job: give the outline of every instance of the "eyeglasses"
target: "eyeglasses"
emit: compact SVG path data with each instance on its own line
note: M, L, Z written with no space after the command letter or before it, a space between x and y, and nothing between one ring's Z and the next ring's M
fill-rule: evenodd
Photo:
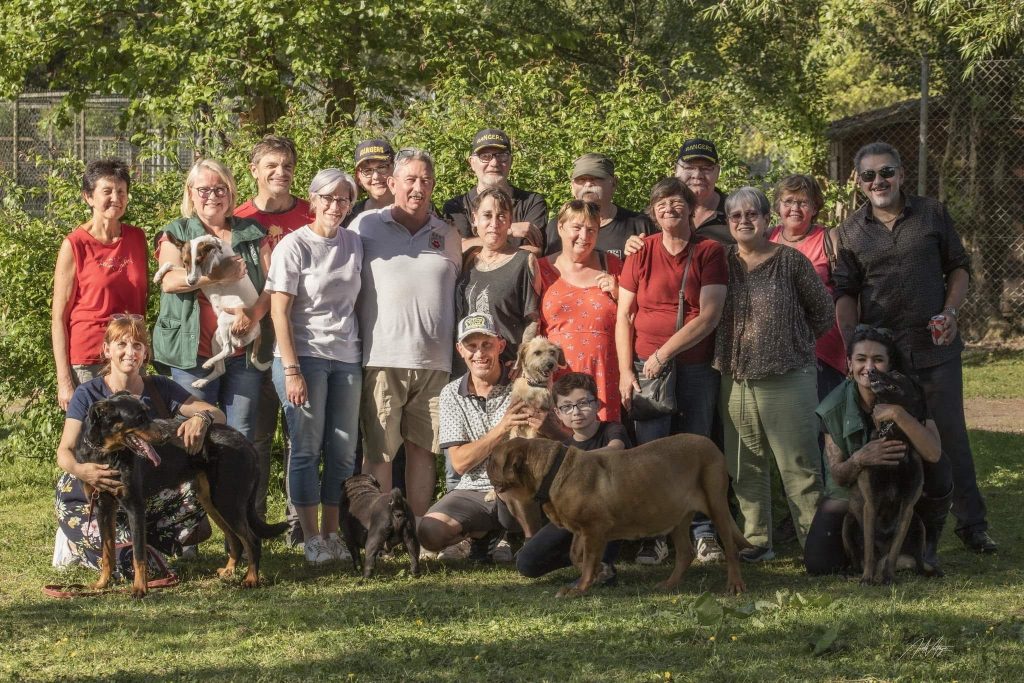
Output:
M750 222L753 222L758 219L765 217L759 211L751 210L743 212L738 211L727 214L730 222L737 223L744 219Z
M669 199L660 201L654 205L655 211L663 211L667 210L680 211L687 211L689 208L685 201L678 199Z
M872 332L884 338L892 340L895 335L891 329L883 327L876 327L863 323L857 325L854 329L854 335L865 335Z
M370 167L363 167L358 170L358 175L362 178L367 180L371 179L374 175L387 176L391 175L392 167L390 164L381 165Z
M223 198L229 193L229 189L225 186L219 185L221 186L209 187L201 187L193 188L198 195L203 199L208 199L211 195L219 198Z
M496 160L500 163L507 163L511 158L511 154L508 152L481 152L474 154L478 159L484 163L489 163L494 160Z
M809 209L811 206L811 202L804 200L798 200L789 199L781 201L781 206L782 206L788 209L792 209L797 207L803 210Z
M130 313L115 313L110 316L110 320L123 320L125 319L133 321L142 321L145 319L142 315Z
M348 197L337 197L327 194L319 194L318 196L324 203L327 208L331 207L334 204L338 204L339 206L352 203L352 200Z
M877 175L884 179L889 179L895 176L898 168L897 166L884 166L876 171L871 169L865 170L860 172L859 175L860 180L865 183L870 183L874 181Z
M679 170L685 174L697 176L709 176L718 169L718 165L698 166L692 166L687 164L679 163Z
M571 415L574 411L578 411L582 413L592 411L597 402L595 399L587 399L574 404L570 403L564 404L557 406L559 412L564 415Z

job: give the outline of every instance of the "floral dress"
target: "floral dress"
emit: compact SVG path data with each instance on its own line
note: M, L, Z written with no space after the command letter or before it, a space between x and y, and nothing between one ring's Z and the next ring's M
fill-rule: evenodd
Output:
M540 332L563 349L568 368L555 374L555 379L569 371L591 374L595 380L601 405L599 416L601 421L620 422L621 400L619 389L619 375L615 345L616 302L596 285L585 287L576 287L564 280L547 258L539 261L542 287ZM607 272L617 277L621 271L621 261L612 255L605 255Z
M98 510L92 510L80 480L67 473L62 473L57 482L55 507L59 528L58 543L65 543L66 547L56 549L55 563L64 565L76 562L99 570L101 550ZM206 515L199 502L191 481L180 486L160 491L146 500L147 544L165 554L171 554L180 551L182 541L188 538ZM80 419L84 417L92 403L111 394L101 377L79 385L68 408L68 419ZM173 412L191 395L167 377L154 376L149 380L159 393L168 409ZM123 509L119 507L116 518L116 543L131 543L127 515ZM155 417L157 410L145 391L141 398L149 409L150 415ZM130 565L122 568L119 560L120 573L130 575Z

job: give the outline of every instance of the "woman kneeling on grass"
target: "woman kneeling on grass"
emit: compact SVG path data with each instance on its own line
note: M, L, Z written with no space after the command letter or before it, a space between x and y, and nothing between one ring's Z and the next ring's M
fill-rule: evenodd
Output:
M586 451L607 450L621 450L632 447L624 426L619 423L599 421L598 414L597 386L593 376L583 373L568 373L555 382L552 392L560 421L573 432L563 443ZM572 565L570 554L573 538L573 533L549 522L527 541L517 556L517 569L524 577L535 578ZM617 582L614 562L618 555L619 541L607 544L604 552L600 571L595 579L595 585L613 586Z
M101 546L97 515L91 514L89 499L83 488L84 483L101 492L113 492L121 486L120 472L105 465L77 462L73 453L91 404L124 390L144 402L151 418L168 417L178 414L188 418L177 431L189 452L198 452L210 423L225 424L225 415L213 405L197 399L170 378L141 374L148 357L149 337L142 317L134 314L114 316L107 326L102 346L102 356L108 364L98 377L78 386L71 397L57 454L57 463L64 471L56 485L56 510L59 524L53 559L53 566L67 566L78 563L98 569ZM180 554L184 546L194 545L210 536L210 527L190 481L178 487L162 490L146 500L147 544L165 554ZM131 542L127 515L119 508L116 520L116 543ZM124 562L118 561L122 574L131 575L130 554Z
M804 559L808 573L818 575L838 572L850 566L850 558L846 555L842 538L842 524L848 510L848 488L855 485L859 474L865 467L894 465L905 455L906 447L901 441L877 439L869 440L873 424L894 420L922 457L924 478L923 492L914 509L924 524L925 532L924 562L938 569L937 547L951 504L953 490L951 463L942 453L937 426L931 418L920 424L901 406L878 404L871 389L869 373L872 369L884 372L897 371L898 356L891 331L860 325L855 329L848 348L848 377L820 403L816 411L825 427L826 495L816 513L807 536Z

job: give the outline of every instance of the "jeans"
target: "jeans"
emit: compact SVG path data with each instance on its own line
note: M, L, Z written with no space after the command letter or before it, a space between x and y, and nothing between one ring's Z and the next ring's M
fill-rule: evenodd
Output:
M220 407L226 415L227 425L236 429L251 442L255 434L255 426L258 409L262 372L254 367L246 365L246 358L240 355L225 359L225 373L208 384L202 389L196 389L191 385L194 380L206 377L210 371L201 367L206 358L199 358L195 367L188 369L171 368L171 378L198 399Z
M678 417L681 433L688 433L711 437L721 379L719 372L712 367L710 363L684 364L677 363L675 392L679 412L678 416L668 415L652 419L634 421L636 437L639 445L673 434L672 424L674 417ZM715 537L715 530L710 519L702 513L696 513L691 524L691 534L694 539Z
M274 383L283 407L291 444L287 475L291 503L296 506L340 505L343 481L353 473L363 370L358 364L301 355L298 360L307 390L306 405L295 405L287 400L284 371L280 358L275 358L273 369ZM320 477L321 451L324 471Z

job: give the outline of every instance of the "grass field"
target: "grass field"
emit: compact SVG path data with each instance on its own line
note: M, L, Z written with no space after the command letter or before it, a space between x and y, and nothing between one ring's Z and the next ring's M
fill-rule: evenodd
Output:
M204 544L199 561L178 564L182 585L135 602L122 593L60 602L41 596L40 586L59 580L89 580L89 572L56 573L49 565L54 529L50 464L19 463L18 472L0 471L0 680L201 680L628 681L912 680L927 681L1019 680L1024 669L1024 595L1021 590L1024 486L1023 435L976 431L970 434L999 554L983 557L965 551L948 527L941 552L947 577L931 581L904 574L893 588L865 588L845 577L809 578L802 572L797 545L781 547L780 561L743 569L749 592L737 598L723 596L724 567L693 567L678 591L663 595L653 588L669 569L621 566L619 586L576 601L555 601L554 591L575 576L570 569L531 582L508 569L427 563L425 577L411 579L401 558L385 563L378 579L357 581L350 566L308 569L299 554L276 542L268 544L264 568L267 586L248 592L212 577L222 558L219 539ZM967 368L968 383L991 395L1006 388L1007 373L1020 371L1024 362L1018 355L991 374L984 363Z

